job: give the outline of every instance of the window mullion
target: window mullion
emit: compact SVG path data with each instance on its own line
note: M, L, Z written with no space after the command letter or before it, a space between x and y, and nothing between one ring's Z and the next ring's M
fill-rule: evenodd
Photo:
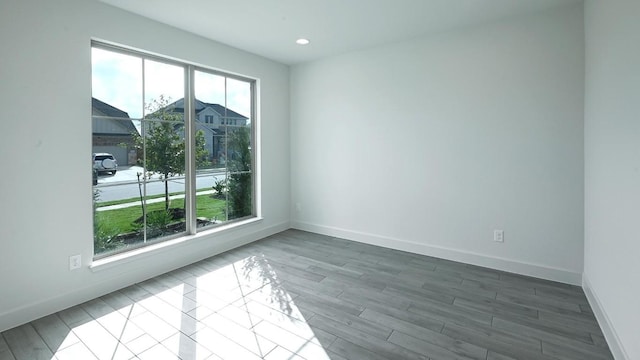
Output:
M259 211L260 208L259 203L260 200L258 196L258 173L257 150L259 142L257 134L258 125L256 121L256 111L257 107L256 100L256 83L252 82L250 86L251 100L251 110L250 115L252 123L250 127L251 164L252 182L251 188L252 206L252 216L260 216Z
M194 95L195 91L194 86L194 67L190 65L185 66L185 97L184 105L185 137L185 209L186 231L190 234L195 234L197 226L196 211L196 163L195 158L196 146L195 141L195 122Z
M229 185L230 177L229 164L230 156L228 149L228 145L229 139L228 132L229 128L226 126L227 118L227 105L228 107L227 98L227 94L228 90L227 85L227 76L224 79L224 112L223 116L224 141L225 165L225 182L227 186L226 198L225 205L225 213L226 221L230 221L229 214L230 210L229 203L230 203L229 196Z
M143 243L147 242L147 178L147 143L146 145L147 129L145 103L146 96L145 91L146 87L145 83L146 79L145 74L145 60L141 58L142 93L142 116L141 125L142 147L142 153L143 159L142 164L143 170L142 174L143 188L143 193L142 204L143 214L142 218L143 224Z

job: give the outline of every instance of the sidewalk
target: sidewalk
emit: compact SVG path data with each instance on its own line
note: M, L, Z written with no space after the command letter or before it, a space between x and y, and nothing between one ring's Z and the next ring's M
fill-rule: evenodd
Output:
M132 202L115 205L106 206L97 208L96 211L105 211L119 209L136 206L141 206L140 200ZM163 196L158 198L150 199L146 200L147 204L163 202L166 200ZM216 192L213 190L207 190L205 191L201 191L196 193L196 195L214 194ZM184 194L169 196L170 200L178 199L182 199L185 197Z

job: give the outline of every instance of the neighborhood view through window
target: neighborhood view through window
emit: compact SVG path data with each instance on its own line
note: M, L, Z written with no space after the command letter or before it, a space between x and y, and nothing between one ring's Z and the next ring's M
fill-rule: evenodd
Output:
M254 81L109 46L95 43L92 47L92 143L94 254L98 258L158 241L170 239L255 215L253 120Z

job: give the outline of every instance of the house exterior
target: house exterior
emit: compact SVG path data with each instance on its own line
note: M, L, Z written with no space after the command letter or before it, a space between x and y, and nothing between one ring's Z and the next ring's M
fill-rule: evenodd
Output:
M247 125L249 119L238 113L219 104L207 103L196 99L194 108L196 117L195 120L196 124L195 131L202 130L204 134L205 142L205 147L209 154L209 159L213 165L222 164L226 163L226 156L224 140L228 131ZM167 110L180 114L184 117L184 99L180 99L167 106Z
M128 113L92 97L92 153L98 153L103 152L113 154L119 165L133 165L136 161L134 143L132 134L137 133L137 129L129 117Z

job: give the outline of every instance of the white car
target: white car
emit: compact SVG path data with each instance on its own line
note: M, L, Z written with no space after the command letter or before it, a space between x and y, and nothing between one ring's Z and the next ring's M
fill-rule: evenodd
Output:
M112 154L106 153L93 153L93 167L97 172L98 174L103 173L109 172L115 176L117 169L117 162L115 158Z

